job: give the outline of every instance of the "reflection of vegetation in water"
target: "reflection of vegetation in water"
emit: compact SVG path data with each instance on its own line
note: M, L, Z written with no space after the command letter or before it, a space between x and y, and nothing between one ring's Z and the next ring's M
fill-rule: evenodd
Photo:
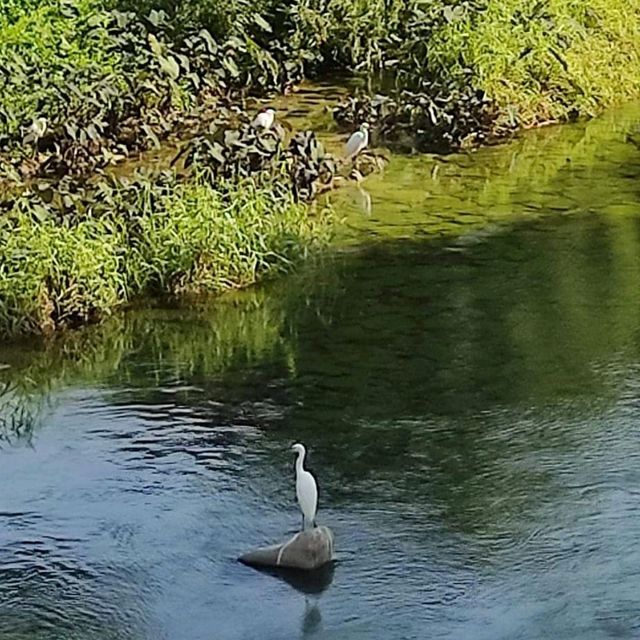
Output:
M625 178L626 173L633 176L640 159L637 148L627 141L629 133L637 129L640 111L637 105L611 112L602 118L583 123L528 132L511 144L485 148L473 153L441 157L425 156L408 158L395 156L383 176L372 175L363 186L372 197L372 217L367 219L357 205L353 192L346 190L331 195L338 210L348 214L349 227L357 229L355 241L361 241L363 228L367 233L364 237L370 242L372 235L384 241L391 237L424 236L456 236L483 229L495 224L509 223L522 215L537 216L553 211L608 210L614 202L627 202L627 212L634 213L637 191L636 180ZM611 180L616 180L614 195ZM624 209L614 207L619 214Z
M285 369L295 370L294 336L284 328L291 305L303 299L312 283L308 274L314 270L310 267L290 279L297 285L290 289L291 283L274 283L268 288L231 293L209 303L192 303L188 308L135 310L112 318L101 325L84 328L58 336L35 347L27 347L25 343L10 343L0 351L0 361L7 365L0 372L0 383L10 385L14 397L22 397L23 403L44 401L55 390L74 385L98 384L110 381L116 384L149 386L150 377L157 383L214 379L229 373L255 367L272 359L279 359ZM5 421L15 420L20 414L9 412L15 405L7 402L0 406Z
M638 124L638 108L628 108L589 123L533 132L512 144L441 160L394 158L384 178L374 177L363 186L372 194L371 218L362 213L340 192L336 207L357 230L354 241L367 247L346 255L340 269L340 295L315 303L325 311L322 325L309 314L297 331L308 336L331 335L317 347L312 338L299 340L297 352L300 404L289 418L295 437L312 442L335 471L329 490L339 499L366 501L370 485L394 503L429 504L432 497L446 506L448 522L469 531L493 522L503 526L519 510L531 508L532 490L548 499L559 490L549 472L525 465L515 470L513 460L527 460L534 450L554 450L556 456L577 455L590 444L601 423L591 417L609 410L618 398L629 362L637 360L637 328L640 317L640 261L638 250L640 199L638 150L625 138ZM322 395L314 393L313 380L323 381ZM464 493L449 495L451 486L464 486Z
M183 380L196 371L214 376L240 363L258 361L277 347L284 310L266 298L263 292L247 292L243 295L223 297L212 306L199 310L160 310L134 311L111 319L102 325L83 329L63 335L47 344L45 348L25 354L19 346L6 349L2 357L13 365L0 373L3 377L18 380L25 391L44 391L76 383L97 382L109 379L127 380L134 369L138 356L155 365L162 376Z
M154 308L128 312L111 318L102 324L60 334L49 340L7 343L0 351L0 384L9 384L14 398L20 398L21 406L36 408L22 420L17 420L15 432L29 421L29 431L43 416L56 392L67 387L105 384L146 388L168 384L204 384L226 378L236 380L274 362L281 371L296 375L296 332L294 319L311 308L314 316L322 320L323 312L312 303L319 290L336 289L333 271L318 265L322 258L316 258L300 271L282 282L277 281L256 289L228 293L214 300L195 302L174 309ZM14 404L0 404L0 414L6 421L21 415L13 411Z
M223 402L237 406L269 398L288 410L260 417L266 426L277 424L279 431L264 429L280 452L283 437L310 442L331 506L348 499L354 505L387 500L408 510L438 503L444 509L438 516L455 530L484 531L491 524L507 529L513 515L535 507L534 495L552 499L558 489L550 473L525 465L532 452L553 448L554 456L579 453L599 426L585 422L585 417L605 411L614 403L628 362L637 359L636 336L640 316L638 226L636 218L598 215L555 219L547 225L522 223L451 254L436 242L397 242L342 254L338 259L265 289L225 296L212 306L198 310L149 310L127 314L99 327L67 335L42 352L4 351L5 379L34 381L26 388L36 396L54 386L96 384L128 389L126 397L116 394L106 401L167 405L161 387L194 385L205 390L196 394L183 393L174 400L193 410L218 395L215 383L224 382ZM272 382L286 377L287 398L273 391ZM451 487L463 488L451 496Z
M297 360L300 377L310 370L323 377L340 376L340 385L328 388L321 401L336 412L330 423L347 415L383 420L431 413L448 415L472 412L497 404L514 405L530 402L554 402L578 395L603 396L610 376L599 368L634 343L640 311L640 299L636 285L640 278L640 260L637 253L638 222L636 218L596 216L579 220L553 220L548 229L525 225L506 230L456 253L417 242L390 243L366 252L350 254L341 262L340 295L329 300L315 299L327 319L320 321L308 313L298 331L311 335L329 335L319 351L312 340L298 340Z
M341 269L340 296L316 301L326 317L322 322L309 313L298 323L296 405L288 417L288 436L313 443L318 467L329 469L324 488L332 496L329 503L375 503L384 500L413 509L440 503L447 511L437 515L458 530L477 531L491 524L507 530L514 515L535 507L534 495L549 501L561 489L553 472L535 464L536 451L558 458L583 455L604 425L598 418L616 405L629 365L638 359L637 327L640 320L640 258L637 251L638 219L611 216L555 219L548 226L521 224L456 253L438 252L435 244L401 242L346 257ZM451 486L460 488L453 497Z
M3 443L10 444L30 441L37 418L37 410L28 396L22 393L20 389L9 383L0 383L0 449Z

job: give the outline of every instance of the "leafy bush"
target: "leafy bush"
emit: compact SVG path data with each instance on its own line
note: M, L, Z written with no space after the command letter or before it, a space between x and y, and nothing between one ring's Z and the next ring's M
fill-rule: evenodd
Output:
M197 26L186 27L177 35L176 26L165 13L155 10L141 18L137 13L103 9L95 0L83 0L75 3L46 0L37 9L0 24L0 63L5 71L0 82L0 173L18 182L34 175L61 175L81 173L126 157L132 151L156 145L187 118L197 122L199 118L198 106L211 107L219 97L245 93L249 89L259 92L278 88L300 75L295 64L281 68L275 59L248 34L215 39L208 31ZM254 27L268 34L269 24L254 15Z

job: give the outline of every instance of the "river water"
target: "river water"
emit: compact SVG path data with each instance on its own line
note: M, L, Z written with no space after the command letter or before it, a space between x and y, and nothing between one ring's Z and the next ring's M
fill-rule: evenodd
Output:
M334 196L336 209L346 218L332 251L281 281L198 308L135 310L43 348L29 343L0 349L1 377L6 382L0 443L0 639L94 639L269 640L294 638L510 640L640 638L640 149L640 108L625 108L593 122L533 132L510 144L460 156L393 158L385 173ZM336 532L337 563L312 580L261 573L235 562L240 552L284 538L300 525L294 494L292 442L300 440L311 449L308 463L320 482L319 521Z

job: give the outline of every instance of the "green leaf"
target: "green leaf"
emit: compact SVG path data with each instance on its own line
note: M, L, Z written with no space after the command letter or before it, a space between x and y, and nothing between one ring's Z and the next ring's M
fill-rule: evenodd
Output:
M200 38L204 41L210 53L215 54L217 51L217 44L216 42L208 30L202 29L199 33Z
M245 41L236 36L230 36L226 42L226 46L241 51L246 51L246 45Z
M209 156L220 164L224 164L226 160L223 151L223 147L219 143L216 142L215 141L208 151Z
M177 53L175 54L183 70L188 73L190 70L190 62L188 57L182 54Z
M240 72L235 62L232 58L227 57L223 59L222 63L226 70L230 73L233 78L239 78Z
M266 31L270 33L272 32L272 29L270 25L263 17L256 13L255 15L254 13L254 22L261 28Z
M153 143L154 147L159 148L160 146L160 142L158 138L153 130L150 126L145 124L141 127L147 136Z
M150 33L148 36L148 40L152 51L156 56L160 57L162 53L162 47L155 35Z
M164 58L166 57L159 57L159 61L162 71L168 75L172 80L176 80L178 78L180 71L179 66L175 59L171 56Z
M50 217L50 212L45 206L37 204L33 204L31 208L31 212L38 221L43 222Z
M155 27L165 22L164 16L162 11L158 11L154 9L152 9L148 17L149 22Z

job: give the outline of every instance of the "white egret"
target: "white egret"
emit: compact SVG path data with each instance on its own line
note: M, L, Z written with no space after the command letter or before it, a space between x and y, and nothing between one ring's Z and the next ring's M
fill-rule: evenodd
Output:
M30 127L31 131L39 138L43 136L46 132L48 123L46 117L39 117L34 119Z
M304 469L303 465L306 452L304 445L297 443L292 446L292 450L297 452L298 456L295 464L296 478L296 491L297 499L303 515L303 524L302 529L305 530L309 524L313 527L316 527L315 518L317 509L318 491L316 481L313 475L308 471Z
M256 115L256 116L252 122L252 126L257 129L261 128L265 130L269 130L273 126L275 119L275 110L272 108L267 108Z
M23 144L32 143L37 144L38 140L44 136L48 127L48 120L44 117L37 117L39 118L34 118L31 124L27 129L27 133L23 140Z
M365 122L361 124L361 125L358 131L354 132L350 137L345 146L345 155L346 159L351 159L358 155L363 150L367 147L369 140L369 124Z

